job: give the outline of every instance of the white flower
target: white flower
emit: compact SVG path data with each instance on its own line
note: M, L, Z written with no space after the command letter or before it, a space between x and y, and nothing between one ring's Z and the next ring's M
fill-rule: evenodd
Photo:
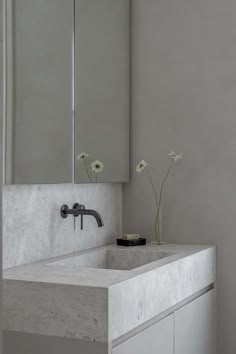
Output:
M84 152L83 152L78 155L77 156L77 160L83 161L81 160L83 160L89 156L88 153Z
M183 158L183 154L181 153L177 154L176 154L173 159L174 159L175 162Z
M96 173L101 173L104 169L104 165L101 161L97 160L91 163L92 172L93 170Z
M143 160L142 159L136 167L136 171L139 173L143 171L148 164Z
M171 151L169 154L169 155L172 159L175 163L176 162L181 159L182 159L183 155L182 153L176 153L175 151Z
M171 157L172 157L176 155L176 152L172 150L171 150L169 154L167 154Z

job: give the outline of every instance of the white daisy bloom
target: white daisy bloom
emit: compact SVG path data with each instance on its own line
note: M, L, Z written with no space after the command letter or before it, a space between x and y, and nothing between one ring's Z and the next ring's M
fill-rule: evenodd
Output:
M104 169L104 165L101 161L97 160L91 163L92 172L93 170L96 173L101 173Z
M174 159L175 162L183 158L183 154L181 153L177 154L176 154L173 159Z
M175 163L176 162L181 159L182 159L183 155L182 153L176 153L175 151L171 151L169 154L169 155L172 159Z
M77 156L77 160L83 161L81 160L83 160L89 156L88 153L84 152L83 152L78 155Z
M142 159L136 167L136 171L139 173L143 171L148 164L143 160Z
M171 150L169 154L167 155L171 157L172 157L176 155L176 152L172 150Z

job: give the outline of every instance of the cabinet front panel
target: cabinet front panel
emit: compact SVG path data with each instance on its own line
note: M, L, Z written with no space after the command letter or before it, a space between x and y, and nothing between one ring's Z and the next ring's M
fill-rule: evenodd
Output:
M129 178L129 0L75 0L75 7L75 173L77 183L86 182L126 182ZM96 174L91 171L91 163L96 160L102 161L104 168L102 172ZM77 160L76 156L83 152L88 153L87 164L89 169L87 174L83 162Z
M31 184L54 183L126 182L129 178L129 36L130 0L10 0L5 2L7 10L6 41L6 117L5 172L5 184ZM86 160L78 159L79 154L86 152ZM96 163L92 169L92 163L98 160L101 162L100 166Z
M12 116L8 118L7 124L10 128L11 138L8 142L7 161L8 183L23 184L72 182L72 121L73 117L72 106L72 48L74 12L74 0L13 0L12 5L12 38L8 37L8 40L12 39L12 82L7 85L12 85Z
M125 342L118 346L113 349L112 354L174 354L173 346L174 342L173 321L173 315L171 315L138 334Z
M212 290L190 303L183 307L175 313L175 354L215 354L215 291Z

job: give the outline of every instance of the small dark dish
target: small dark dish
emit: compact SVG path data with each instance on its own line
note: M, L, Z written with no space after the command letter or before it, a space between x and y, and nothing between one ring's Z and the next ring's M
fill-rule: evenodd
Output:
M141 238L133 240L124 240L119 238L118 240L117 238L117 245L124 246L135 246L146 245L146 240L145 238Z

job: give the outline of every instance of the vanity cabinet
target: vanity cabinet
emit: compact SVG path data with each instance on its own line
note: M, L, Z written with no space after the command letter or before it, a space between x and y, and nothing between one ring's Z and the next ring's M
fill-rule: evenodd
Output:
M175 311L169 316L163 319L134 336L116 347L113 347L112 354L129 354L133 353L138 354L215 354L215 291L214 289L204 294Z
M176 305L172 312L155 323L116 345L115 343L112 349L108 343L101 343L90 341L29 334L25 333L6 331L4 338L4 354L12 354L17 352L19 354L30 354L34 351L34 354L49 353L63 353L74 354L78 353L95 354L187 354L215 354L215 290L213 289L194 299L186 301L184 305L180 304Z
M138 354L174 354L173 342L174 334L174 326L173 315L167 317L141 332L113 349L112 354L129 354L133 353Z
M174 320L175 330L175 354L215 354L215 291L212 290L193 301L176 311L174 315L175 321Z

